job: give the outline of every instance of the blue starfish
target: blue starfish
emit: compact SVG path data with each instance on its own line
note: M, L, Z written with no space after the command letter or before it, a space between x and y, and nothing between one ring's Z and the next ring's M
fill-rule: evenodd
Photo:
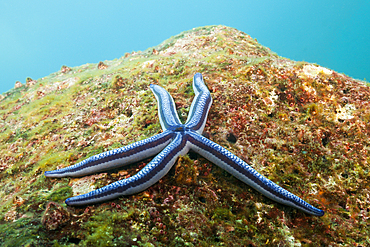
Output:
M65 204L76 206L101 202L125 195L130 195L145 190L166 175L180 155L184 155L191 150L201 155L269 198L280 203L299 209L309 214L320 216L324 216L324 211L314 207L295 195L282 188L260 174L245 162L224 148L201 135L205 126L208 113L212 103L212 99L209 91L204 83L201 73L196 73L193 79L193 88L195 92L195 97L192 103L186 123L182 124L179 119L172 97L166 90L157 85L149 85L158 102L158 111L160 122L163 132L154 136L131 144L121 148L109 151L93 156L74 165L61 169L45 172L46 177L64 177L68 176L77 177L110 169L129 164L149 157L159 153L143 169L133 176L113 183L101 188L82 195L75 196L67 199Z

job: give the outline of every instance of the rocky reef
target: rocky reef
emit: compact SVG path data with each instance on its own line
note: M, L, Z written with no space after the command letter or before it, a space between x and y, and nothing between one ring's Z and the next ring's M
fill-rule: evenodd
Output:
M207 26L186 31L142 52L127 53L119 59L74 67L63 66L61 70L43 78L17 83L16 87L0 97L0 224L0 245L5 246L370 246L370 222L370 88L366 83L317 65L304 62L296 62L279 56L243 32L224 26ZM44 171L68 166L98 153L120 147L161 132L155 98L149 89L149 84L159 84L173 96L181 120L185 121L193 97L192 78L196 72L201 72L213 98L213 103L203 135L225 147L247 162L263 175L315 206L326 211L324 217L315 217L272 201L195 153L180 158L168 174L156 184L143 192L104 203L82 207L69 207L63 202L66 198L92 190L133 175L148 163L150 158L120 169L79 178L50 179L43 175Z

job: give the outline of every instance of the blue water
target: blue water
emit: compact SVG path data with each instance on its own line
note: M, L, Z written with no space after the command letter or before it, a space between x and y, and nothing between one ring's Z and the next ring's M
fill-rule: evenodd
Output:
M17 79L23 83L27 77L37 79L59 70L62 65L74 66L119 58L127 52L142 50L158 44L171 36L192 28L207 25L224 25L234 27L248 34L280 55L295 60L312 62L359 79L370 79L370 48L368 44L370 40L370 1L361 0L351 1L238 1L144 1L106 1L77 1L67 0L62 3L53 1L14 1L0 1L0 93L13 88Z

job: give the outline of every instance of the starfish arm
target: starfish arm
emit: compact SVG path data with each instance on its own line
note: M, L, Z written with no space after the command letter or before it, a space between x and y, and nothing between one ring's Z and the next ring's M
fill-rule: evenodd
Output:
M255 189L267 197L282 204L294 207L312 215L319 216L324 216L324 211L314 207L300 198L279 186L270 180L260 174L245 162L221 146L198 134L194 133L189 133L188 141L191 143L190 146L191 150L195 151L210 161L227 171L242 181Z
M212 103L212 99L209 91L207 87L204 83L203 77L200 73L196 73L193 78L193 88L195 92L195 96L193 100L190 108L189 113L185 126L195 131L200 134L202 134L207 119L208 113Z
M45 177L68 177L66 176L77 177L82 176L117 167L122 166L145 159L158 153L168 145L175 136L174 132L166 131L152 137L133 143L123 147L98 154L82 161L74 165L53 171L45 171Z
M177 126L181 125L178 115L176 111L175 104L172 97L166 90L161 87L157 85L151 84L150 87L157 100L158 106L158 114L161 126L163 130L171 129L175 126Z
M173 141L149 163L139 172L135 175L126 179L118 181L96 190L89 192L89 193L66 199L66 204L76 206L97 203L116 198L123 195L130 195L144 190L158 181L167 174L170 169L174 164L178 157L187 153L189 148L186 144L186 141L181 134L177 134Z

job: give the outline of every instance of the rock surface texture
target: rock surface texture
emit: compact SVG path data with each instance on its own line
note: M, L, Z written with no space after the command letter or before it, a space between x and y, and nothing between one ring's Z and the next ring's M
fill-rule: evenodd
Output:
M243 32L224 26L207 26L186 31L142 52L127 53L119 59L69 68L65 66L58 72L15 88L0 96L0 220L0 245L8 246L198 246L370 246L370 156L370 88L366 83L314 64L293 61L280 57ZM156 184L143 192L104 203L82 207L69 207L63 202L66 198L87 192L133 175L152 159L147 159L123 168L80 178L49 179L43 176L44 171L69 166L95 154L123 146L161 132L157 111L156 101L149 88L149 84L157 84L165 88L174 98L181 121L186 120L193 95L192 78L196 72L202 73L213 98L213 103L203 135L226 148L247 162L263 175L315 206L325 210L324 217L314 217L292 208L273 202L200 156L192 152L180 158L168 174Z

